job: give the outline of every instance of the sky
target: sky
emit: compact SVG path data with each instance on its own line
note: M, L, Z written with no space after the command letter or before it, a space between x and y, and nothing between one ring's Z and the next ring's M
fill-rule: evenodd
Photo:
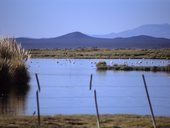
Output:
M128 29L132 29L145 24L159 24L170 23L170 0L0 0L0 36L28 37L37 38L54 37L76 31L82 32L86 34L99 35L106 34L114 32L120 32Z

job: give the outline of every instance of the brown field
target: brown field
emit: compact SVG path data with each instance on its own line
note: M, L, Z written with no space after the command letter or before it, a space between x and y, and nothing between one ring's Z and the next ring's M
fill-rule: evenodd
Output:
M143 59L141 58L150 59L170 59L170 49L113 49L95 48L79 48L75 49L36 49L30 50L30 52L32 56L32 58L73 58L86 59L90 58L91 59L97 58L116 59L130 59L128 58L135 59Z
M96 116L94 115L56 115L54 116L42 116L41 119L41 128L95 128L97 127L96 122ZM132 115L102 115L100 116L101 120L101 128L152 128L152 122L150 116ZM0 128L37 128L37 117L35 116L0 116ZM157 124L158 128L170 128L170 117L156 117Z

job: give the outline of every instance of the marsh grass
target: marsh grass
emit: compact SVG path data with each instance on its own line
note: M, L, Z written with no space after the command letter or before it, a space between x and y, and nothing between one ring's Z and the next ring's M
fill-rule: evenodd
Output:
M54 116L41 116L41 127L44 128L96 128L96 116L94 115L56 115ZM153 128L152 123L150 116L136 115L101 115L101 128ZM4 117L0 117L0 127L7 128L33 128L37 127L37 117L33 116L12 116L10 117L6 116ZM158 128L170 128L170 117L156 117Z
M162 66L129 66L126 64L119 64L107 65L106 62L102 62L104 61L96 63L96 66L97 70L117 70L130 71L134 71L132 70L137 71L151 71L155 72L159 71L170 72L170 65Z
M86 59L95 59L97 58L102 59L100 58L107 59L130 59L128 58L135 59L144 59L142 58L149 59L170 59L170 50L169 48L165 49L115 49L97 48L78 48L74 49L34 49L30 50L31 54L33 58L73 58L77 59L75 58L81 59L79 58Z
M24 89L26 86L30 78L29 79L29 74L26 67L25 63L30 57L30 56L29 52L28 52L22 48L20 44L18 44L14 38L0 38L0 89L6 91L12 88L23 86L22 88Z

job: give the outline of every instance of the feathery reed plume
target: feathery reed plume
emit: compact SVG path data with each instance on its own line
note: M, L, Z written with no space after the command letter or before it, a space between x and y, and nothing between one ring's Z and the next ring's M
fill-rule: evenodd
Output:
M29 52L24 49L20 44L18 44L15 38L11 38L7 37L8 38L0 38L0 78L1 88L7 85L9 86L9 84L14 86L15 85L17 84L17 86L20 85L27 84L30 78L29 79L29 74L26 67L25 63L30 57L30 56Z

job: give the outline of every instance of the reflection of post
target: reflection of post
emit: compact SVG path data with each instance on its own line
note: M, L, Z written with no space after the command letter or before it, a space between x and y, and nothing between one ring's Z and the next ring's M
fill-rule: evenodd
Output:
M38 125L40 128L40 114L39 101L39 95L37 90L36 92L36 96L37 102L37 106L38 118Z
M152 116L152 120L154 128L157 128L155 119L153 111L152 106L150 99L149 93L147 87L144 75L142 75L143 80L146 93L149 105Z
M100 119L98 107L97 100L96 90L94 90L94 94L95 104L97 117L97 128L100 128Z
M91 90L92 86L92 81L93 75L91 73L90 77L89 90Z
M39 92L40 92L40 85L38 75L39 74L35 73L37 83Z

